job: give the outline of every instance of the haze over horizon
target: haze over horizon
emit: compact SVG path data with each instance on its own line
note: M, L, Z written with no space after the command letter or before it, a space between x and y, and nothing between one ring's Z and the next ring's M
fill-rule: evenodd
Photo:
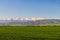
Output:
M0 0L0 17L28 17L29 18L36 17L49 18L56 19L60 19L60 0Z

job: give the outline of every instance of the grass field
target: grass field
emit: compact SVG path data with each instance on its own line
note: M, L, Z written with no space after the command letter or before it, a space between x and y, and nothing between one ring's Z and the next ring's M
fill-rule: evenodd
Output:
M0 40L60 40L60 26L55 26L57 27L53 26L42 26L38 27L40 26L34 26L36 27L32 26L31 27L29 26L0 26Z

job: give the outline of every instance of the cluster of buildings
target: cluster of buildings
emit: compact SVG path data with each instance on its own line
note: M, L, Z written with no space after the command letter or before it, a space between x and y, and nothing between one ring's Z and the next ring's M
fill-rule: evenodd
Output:
M6 18L0 18L0 20L34 20L32 21L39 20L44 20L44 18L38 18L34 17L32 18L22 17L18 17L10 18L12 17L8 17Z

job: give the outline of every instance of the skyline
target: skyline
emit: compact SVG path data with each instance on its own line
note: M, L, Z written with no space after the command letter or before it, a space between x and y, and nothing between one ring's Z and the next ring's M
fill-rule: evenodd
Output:
M59 4L60 0L0 0L0 17L30 17L28 18L36 17L49 18L55 18L60 19L60 2Z
M1 18L0 16L0 20L30 20L34 21L39 20L44 20L46 18L39 18L41 17L36 18L36 17L31 18L23 17L5 17Z

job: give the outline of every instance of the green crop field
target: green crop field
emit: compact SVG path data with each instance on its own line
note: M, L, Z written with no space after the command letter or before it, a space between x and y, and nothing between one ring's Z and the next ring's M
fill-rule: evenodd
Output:
M53 26L0 26L0 40L60 40L60 26L55 26L57 27Z

